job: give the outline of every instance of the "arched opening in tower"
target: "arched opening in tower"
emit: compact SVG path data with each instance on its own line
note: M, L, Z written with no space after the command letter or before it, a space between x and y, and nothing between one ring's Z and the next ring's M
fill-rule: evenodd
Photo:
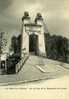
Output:
M37 35L33 33L34 34L30 34L29 37L29 51L32 55L33 54L37 55L38 53L38 35Z

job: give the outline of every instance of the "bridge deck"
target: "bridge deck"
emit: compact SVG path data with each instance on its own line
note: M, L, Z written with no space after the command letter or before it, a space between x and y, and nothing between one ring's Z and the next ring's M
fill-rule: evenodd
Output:
M47 79L51 79L59 77L66 75L69 75L69 71L68 66L69 64L65 64L64 62L64 64L60 62L54 61L40 57L34 56L30 56L29 58L23 66L21 70L20 69L19 73L11 75L0 75L0 85L14 84L26 82L37 81L44 79L42 80Z

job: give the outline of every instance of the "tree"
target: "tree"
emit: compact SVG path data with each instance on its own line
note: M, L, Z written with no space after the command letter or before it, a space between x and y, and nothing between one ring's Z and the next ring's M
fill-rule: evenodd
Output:
M11 45L9 50L11 51L9 52L13 54L10 54L7 59L7 66L8 70L7 68L7 73L14 73L15 72L15 68L16 64L20 61L21 57L21 35L18 35L18 37L14 36L11 38ZM14 53L12 53L12 52L13 52Z
M18 52L21 56L21 38L22 40L21 35L22 34L18 35L17 39L18 45L17 49L18 47Z
M1 65L1 54L2 54L7 43L7 41L4 34L6 33L2 32L0 34L0 67Z
M14 54L16 53L20 53L21 51L21 35L18 35L18 37L14 36L12 37L11 42L11 49L13 50Z
M51 35L48 33L46 33L45 36L45 43L46 43L45 47L46 45L47 57L51 59L55 59L60 61L67 62L68 58L68 52L69 54L68 47L68 39L64 37L61 36Z
M15 36L13 36L11 40L11 47L14 53L18 52L17 51L17 45L18 47L17 41L17 37Z

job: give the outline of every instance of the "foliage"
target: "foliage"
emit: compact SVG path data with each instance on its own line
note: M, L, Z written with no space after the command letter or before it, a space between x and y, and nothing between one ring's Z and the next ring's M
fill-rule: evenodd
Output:
M68 40L65 38L61 36L52 35L52 36L48 33L46 34L45 35L45 45L46 43L45 47L46 45L47 57L49 58L59 60L65 62L67 62L68 46Z

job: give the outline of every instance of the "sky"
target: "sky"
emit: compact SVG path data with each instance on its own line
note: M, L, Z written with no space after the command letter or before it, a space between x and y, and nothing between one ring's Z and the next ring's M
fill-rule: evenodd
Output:
M51 34L62 35L68 38L69 38L69 0L0 0L0 32L3 31L7 32L10 34L8 35L16 34L20 33L21 29L21 19L24 13L24 11L28 11L30 15L34 20L35 17L37 12L40 12L42 15L46 24L46 26L48 30Z

